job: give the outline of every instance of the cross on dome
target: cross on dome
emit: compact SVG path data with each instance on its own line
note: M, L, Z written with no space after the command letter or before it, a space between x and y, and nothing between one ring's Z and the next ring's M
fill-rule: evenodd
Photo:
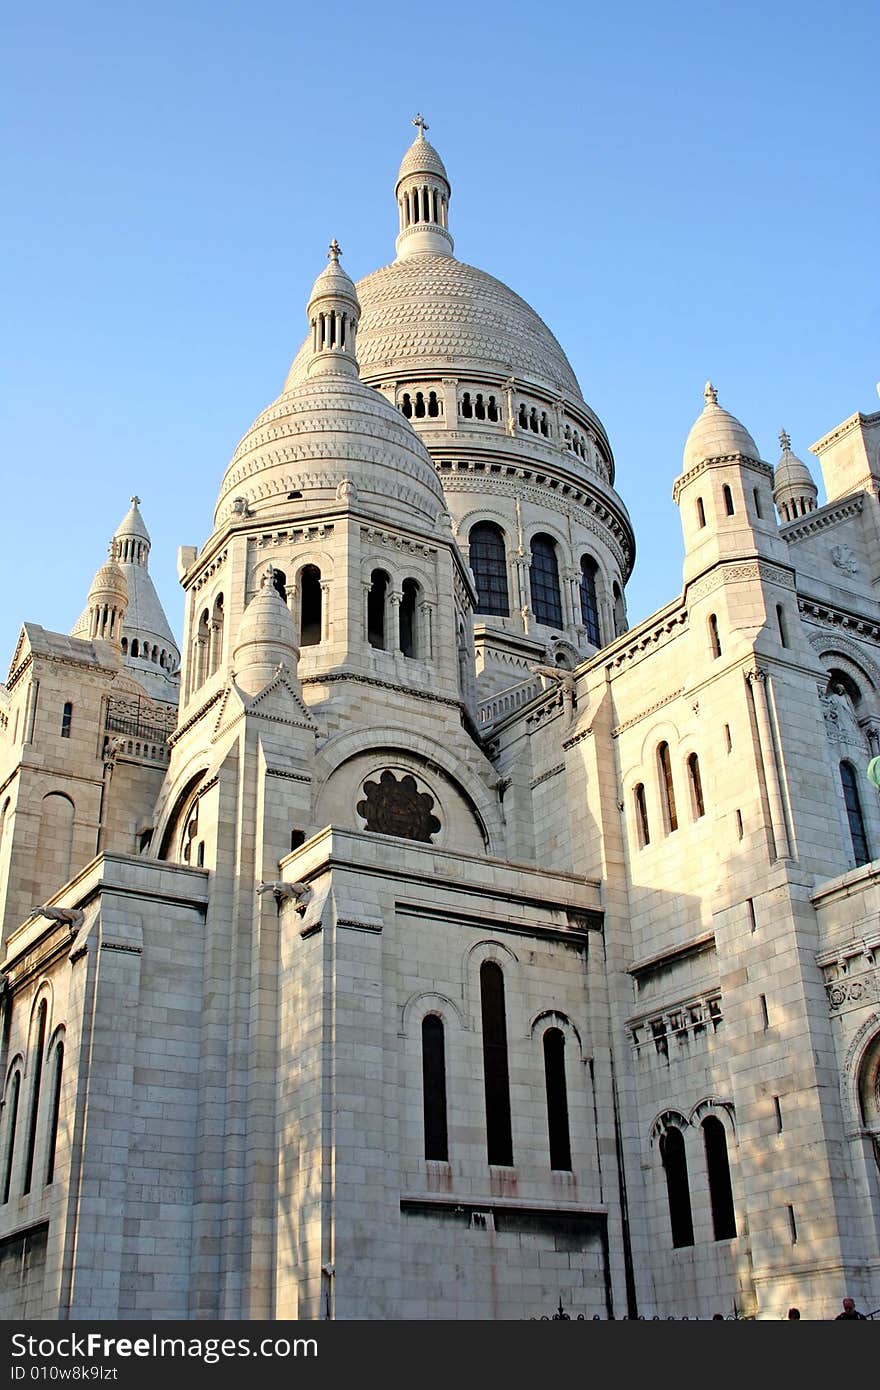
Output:
M778 438L784 452L789 452L791 449L791 441L790 437L786 431L782 429L779 434Z
M706 406L713 404L717 404L718 394L716 389L711 381L707 381L704 391L704 399Z
M140 497L136 495L130 497L130 504L133 506L139 506L141 501Z
M339 245L337 239L334 237L329 246L328 253L328 259L337 264L342 253L342 249Z
M425 140L425 131L430 128L428 124L424 119L420 111L412 121L412 124L418 128L418 139Z

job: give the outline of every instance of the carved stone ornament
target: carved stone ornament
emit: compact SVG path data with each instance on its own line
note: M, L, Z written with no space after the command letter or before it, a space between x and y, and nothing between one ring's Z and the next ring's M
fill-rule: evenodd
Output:
M853 551L849 546L841 544L833 547L831 553L832 564L838 569L849 575L854 575L858 573L858 567Z
M378 782L370 780L363 785L364 799L357 803L356 811L366 822L365 828L370 831L427 842L441 829L441 822L433 813L434 799L428 792L419 792L415 777L406 773L399 780L391 770L384 770Z

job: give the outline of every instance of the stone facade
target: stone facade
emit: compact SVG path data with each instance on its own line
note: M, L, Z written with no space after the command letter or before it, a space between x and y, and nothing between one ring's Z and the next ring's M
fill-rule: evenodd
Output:
M682 593L636 628L627 628L624 594L635 548L608 438L549 328L507 287L453 258L449 177L421 122L396 184L398 259L354 286L335 243L308 300L308 334L281 392L241 441L221 482L211 537L179 552L185 627L179 650L148 577L149 537L134 498L70 637L25 624L0 699L0 886L3 902L3 1087L0 1120L0 1309L11 1318L530 1318L562 1306L573 1316L779 1316L794 1302L806 1317L829 1317L846 1291L865 1308L880 1305L880 1006L877 921L880 802L865 769L880 749L880 415L855 415L819 442L827 505L785 435L775 469L709 385L674 487L685 549Z

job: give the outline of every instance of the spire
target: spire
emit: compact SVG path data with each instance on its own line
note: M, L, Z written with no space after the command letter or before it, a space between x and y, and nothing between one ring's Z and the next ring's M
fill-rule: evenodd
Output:
M395 191L399 209L399 232L396 245L399 259L427 253L451 257L454 243L448 229L448 206L451 195L450 183L441 157L424 135L429 127L422 114L418 113L411 122L417 129L416 137L404 156L399 169Z
M130 508L116 529L113 540L115 558L121 563L135 563L146 567L151 544L150 537L139 509L141 498L135 495L130 498Z
M360 314L360 305L354 284L340 264L341 249L335 237L330 244L327 255L329 263L316 280L310 295L307 311L311 332L311 356L308 367L309 377L330 373L342 373L357 376L358 366L355 354L356 332Z

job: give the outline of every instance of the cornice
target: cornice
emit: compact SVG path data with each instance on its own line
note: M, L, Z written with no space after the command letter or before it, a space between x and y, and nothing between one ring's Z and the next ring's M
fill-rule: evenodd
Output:
M866 415L858 411L816 442L809 446L812 453L818 455L842 437L863 426L872 427L880 423L880 412Z
M781 537L789 544L834 526L862 512L866 495L863 491L849 496L841 501L829 504L779 528Z
M771 466L760 460L738 453L710 457L702 460L676 479L673 486L672 497L677 504L681 490L701 474L711 469L733 463L744 465L772 483L774 470Z

